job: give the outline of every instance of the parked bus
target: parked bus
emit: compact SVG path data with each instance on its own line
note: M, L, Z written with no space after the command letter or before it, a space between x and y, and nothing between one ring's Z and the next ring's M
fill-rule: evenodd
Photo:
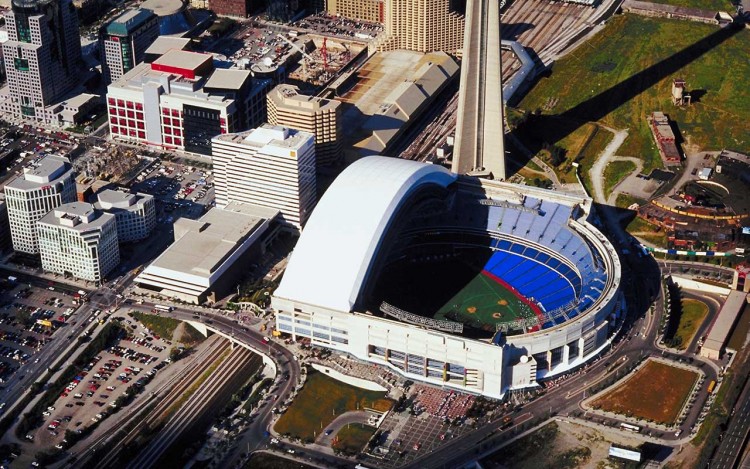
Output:
M708 394L712 394L715 388L716 383L715 380L713 380L709 383L708 390Z
M152 312L156 313L165 312L171 312L174 308L170 306L158 305L154 305Z
M640 432L641 428L637 426L628 424L626 423L621 423L620 425L622 429L633 432L638 433Z

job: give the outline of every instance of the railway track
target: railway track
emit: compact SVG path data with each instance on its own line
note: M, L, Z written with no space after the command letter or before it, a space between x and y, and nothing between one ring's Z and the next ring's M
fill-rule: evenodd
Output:
M208 402L214 398L234 376L239 370L246 366L254 358L260 360L258 356L243 347L237 347L231 353L185 403L168 421L155 440L139 453L137 457L126 466L129 469L147 469L153 467L167 450L201 413Z
M172 377L155 390L145 399L132 408L126 409L127 414L122 420L105 431L91 444L85 449L71 458L70 466L83 467L113 467L122 448L128 443L134 440L136 436L150 425L179 398L190 385L195 380L207 369L210 364L221 356L229 346L229 342L217 335L206 339L212 342L190 359L190 363L185 371Z

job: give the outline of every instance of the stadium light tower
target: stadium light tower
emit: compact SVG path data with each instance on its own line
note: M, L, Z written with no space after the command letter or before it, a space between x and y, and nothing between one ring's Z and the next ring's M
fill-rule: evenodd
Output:
M459 92L457 126L452 171L460 174L491 175L495 179L506 179L504 140L504 122L501 77L501 63L500 6L498 0L471 0L466 3L465 26Z

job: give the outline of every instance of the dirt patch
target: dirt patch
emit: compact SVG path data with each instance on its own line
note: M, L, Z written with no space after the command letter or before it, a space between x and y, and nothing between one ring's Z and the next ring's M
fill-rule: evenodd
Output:
M626 381L597 399L590 404L593 408L666 424L671 424L676 420L698 377L698 373L694 371L669 365L660 361L650 359Z

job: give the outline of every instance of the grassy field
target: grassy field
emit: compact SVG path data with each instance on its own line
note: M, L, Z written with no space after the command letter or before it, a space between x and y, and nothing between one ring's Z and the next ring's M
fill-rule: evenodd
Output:
M650 360L625 382L594 401L591 405L602 410L653 421L658 423L671 424L676 420L698 376L697 372L671 366L659 361Z
M720 11L733 12L734 8L731 2L726 0L649 0L654 3L658 3L676 6L702 9L712 11Z
M708 312L708 306L704 303L700 301L691 299L682 299L682 312L677 330L675 333L675 338L678 339L680 344L678 348L682 350L686 349L690 343L697 330L705 318Z
M519 135L533 134L531 127L545 129L544 142L566 148L569 154L575 153L575 144L565 142L591 122L600 122L609 127L629 130L629 135L617 154L643 158L644 172L662 166L645 117L655 110L663 110L675 121L685 141L704 149L730 148L746 152L750 151L750 138L743 123L750 121L750 87L742 86L750 72L750 61L735 59L745 56L750 46L750 31L723 30L713 26L684 21L621 15L610 19L606 28L586 44L554 64L551 74L541 79L519 105L520 109L540 113L519 127ZM670 101L671 80L684 77L694 98L694 104L684 108L675 108Z
M583 168L589 168L611 140L612 133L596 125L588 123L580 126L560 140L556 140L557 128L566 126L563 120L549 122L544 125L537 125L533 124L540 118L532 116L528 121L529 125L521 126L517 133L522 142L533 152L553 169L562 183L577 183L576 169L572 164L575 160ZM551 154L556 150L547 146L553 144L561 150L564 157L557 166ZM587 188L591 187L587 171L579 170L584 183Z
M667 234L656 225L650 223L639 217L635 217L628 225L626 229L629 233L655 245L661 247L666 247L667 241Z
M345 412L373 406L375 401L383 398L386 393L366 390L349 385L333 379L320 372L311 371L303 388L292 404L277 422L274 428L278 433L285 434L300 438L304 441L313 441L315 432L319 432L338 416Z
M156 335L169 339L173 339L174 334L182 322L176 319L137 311L132 311L132 317L139 321ZM181 339L182 343L195 343L205 338L189 324L185 323L184 328L182 328Z
M363 424L351 424L341 429L336 435L332 447L348 454L356 455L360 454L362 450L376 430L377 428Z
M634 203L642 205L648 202L642 199L625 194L618 194L615 204L617 208L627 208Z
M609 196L615 186L637 168L634 162L628 161L613 161L606 166L604 173L604 188L605 196Z
M572 441L567 440L557 423L552 422L542 427L536 431L504 447L482 460L486 467L507 467L517 469L535 469L539 468L574 469L585 466L591 459L591 450L582 442L571 445Z
M535 313L529 305L507 288L494 280L486 272L481 272L442 307L438 311L435 316L436 319L456 321L481 329L495 330L495 324L512 321L521 318L535 317Z

